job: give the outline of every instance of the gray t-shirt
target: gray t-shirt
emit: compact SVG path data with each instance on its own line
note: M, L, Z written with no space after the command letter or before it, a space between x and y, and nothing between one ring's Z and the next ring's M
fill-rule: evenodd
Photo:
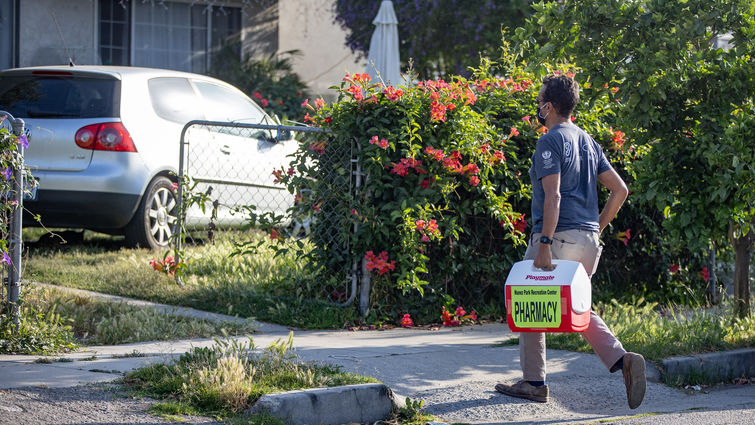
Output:
M601 148L585 131L573 124L569 123L555 126L539 139L532 160L532 166L529 172L532 183L533 193L532 203L533 233L542 232L543 218L544 192L541 179L548 175L560 173L560 212L556 231L579 229L599 231L599 212L597 188L597 175L612 168Z

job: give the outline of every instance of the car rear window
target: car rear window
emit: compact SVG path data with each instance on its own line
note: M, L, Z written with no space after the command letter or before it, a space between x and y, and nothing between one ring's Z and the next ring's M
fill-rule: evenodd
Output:
M14 117L33 118L87 118L120 117L120 81L116 79L109 79L75 76L22 75L0 76L0 109L10 112Z

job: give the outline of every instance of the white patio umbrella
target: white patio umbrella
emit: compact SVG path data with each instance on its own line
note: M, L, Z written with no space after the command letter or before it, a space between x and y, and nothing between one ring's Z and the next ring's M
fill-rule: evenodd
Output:
M372 23L376 26L371 39L368 57L367 72L371 77L373 82L379 82L382 80L387 85L396 85L403 84L402 77L400 71L398 30L398 23L391 0L383 0L377 15Z

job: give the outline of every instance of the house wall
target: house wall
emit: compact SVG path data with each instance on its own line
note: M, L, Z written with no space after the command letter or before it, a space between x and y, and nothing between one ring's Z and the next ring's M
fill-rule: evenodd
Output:
M278 0L279 14L278 53L296 49L301 52L292 59L294 70L308 85L312 94L322 96L332 101L337 95L327 87L339 84L346 73L366 72L366 58L360 58L345 45L346 34L334 20L334 0Z
M96 64L95 23L95 0L21 0L19 10L19 66L58 65L68 63L70 56L76 64Z
M274 54L278 51L279 15L279 10L277 2L271 2L271 4L251 2L243 9L242 20L242 41L244 57L266 58Z

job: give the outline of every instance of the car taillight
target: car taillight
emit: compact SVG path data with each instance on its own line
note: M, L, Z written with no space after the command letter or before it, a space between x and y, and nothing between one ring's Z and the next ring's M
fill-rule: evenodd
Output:
M93 124L83 127L76 132L75 139L76 144L83 149L112 151L127 152L137 152L129 133L123 125L119 122L105 123Z

